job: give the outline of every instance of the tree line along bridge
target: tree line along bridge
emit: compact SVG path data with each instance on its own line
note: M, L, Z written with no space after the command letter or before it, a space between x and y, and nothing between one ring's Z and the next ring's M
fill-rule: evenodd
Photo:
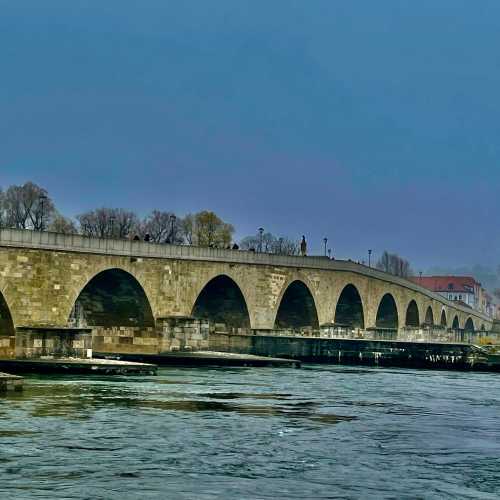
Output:
M70 332L72 327L92 327L93 349L106 352L156 353L190 344L196 348L208 348L207 328L211 325L225 325L225 330L271 332L278 330L304 330L317 331L323 328L337 328L392 332L396 335L409 330L490 331L493 321L484 314L462 306L404 279L349 261L332 260L321 257L282 256L259 253L186 246L160 245L137 241L92 238L81 236L24 230L2 229L0 233L0 357L19 355L19 331L48 331L55 329Z

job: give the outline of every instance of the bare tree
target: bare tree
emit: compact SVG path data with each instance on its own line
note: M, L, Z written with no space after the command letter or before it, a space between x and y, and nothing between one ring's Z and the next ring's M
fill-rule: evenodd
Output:
M98 209L86 212L76 217L79 223L81 233L87 236L93 236L101 238L111 237L120 238L128 238L139 226L139 220L137 216L134 212L125 209L107 208L102 207Z
M144 237L147 233L149 236L151 241L155 243L166 243L181 244L184 242L182 226L183 221L176 216L171 212L153 210L150 215L145 218L140 225L140 234Z
M239 245L242 250L256 250L258 249L260 244L260 240L258 235L254 236L247 236L240 240L240 245Z
M286 237L280 237L275 239L272 245L271 249L271 253L279 255L297 255L299 252L299 246L298 242Z
M31 182L26 182L25 184L17 186L17 185L10 186L5 193L3 193L1 202L2 208L2 225L8 227L20 229L28 229L41 230L47 226L55 213L55 207L46 190Z
M123 209L114 209L113 214L115 218L115 221L112 226L112 231L113 237L120 238L128 238L134 231L139 225L139 219L136 213L132 211Z
M283 237L277 237L270 233L264 233L262 236L262 252L271 253L279 255L296 255L299 249L298 244L289 238ZM260 248L261 240L260 234L253 236L248 236L242 239L240 243L240 248L244 250L255 250Z
M62 214L58 214L54 216L52 221L48 227L49 231L55 232L63 234L76 234L78 231L75 223L70 219L61 215Z
M396 254L391 254L385 250L377 263L376 268L388 273L405 278L407 278L413 275L413 271L412 270L409 262Z
M194 240L195 218L194 214L188 214L181 220L181 231L184 238L186 242L190 245L192 245Z

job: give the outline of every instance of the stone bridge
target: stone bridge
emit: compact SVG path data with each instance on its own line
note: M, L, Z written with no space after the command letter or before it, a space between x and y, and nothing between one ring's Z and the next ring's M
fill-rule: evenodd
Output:
M193 333L190 343L197 347L206 347L206 335L199 331L208 325L225 325L226 330L251 329L255 330L341 328L366 330L401 331L406 329L435 328L469 331L492 329L492 320L485 315L452 302L411 282L350 261L331 260L321 257L278 256L261 253L213 249L190 246L159 245L136 241L92 238L44 232L3 229L0 233L0 356L14 356L19 332L28 329L59 329L85 325L93 329L94 349L105 351L154 353L174 348L176 336Z

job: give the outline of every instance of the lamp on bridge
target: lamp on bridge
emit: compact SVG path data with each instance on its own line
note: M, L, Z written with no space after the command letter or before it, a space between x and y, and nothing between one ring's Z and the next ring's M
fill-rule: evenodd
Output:
M263 238L264 228L261 227L258 229L259 233L259 252L262 252L263 246Z
M41 216L40 227L40 231L43 231L44 229L44 203L47 199L47 196L44 194L40 194L39 199L39 201L41 209Z
M326 258L327 254L327 245L328 239L326 236L323 240L324 246L324 255Z
M113 238L114 236L114 225L116 218L115 216L111 216L110 219L111 228L111 232L110 237Z
M169 238L169 242L170 244L174 244L174 229L176 221L176 216L173 214L171 214L169 218L170 220L171 228Z
M368 264L370 268L371 266L371 261L372 249L369 249L368 252Z

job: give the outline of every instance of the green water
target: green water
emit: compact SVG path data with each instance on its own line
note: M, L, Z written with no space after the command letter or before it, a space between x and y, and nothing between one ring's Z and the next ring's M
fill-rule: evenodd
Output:
M306 366L301 370L280 368L196 369L162 369L157 377L138 378L128 377L92 378L60 376L28 378L24 392L0 397L0 498L132 499L136 498L209 499L454 498L500 498L500 377L495 374L313 366Z

